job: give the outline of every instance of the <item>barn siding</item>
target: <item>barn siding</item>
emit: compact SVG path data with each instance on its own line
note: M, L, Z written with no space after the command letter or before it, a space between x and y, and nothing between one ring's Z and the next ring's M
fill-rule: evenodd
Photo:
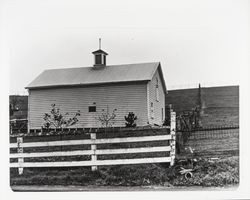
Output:
M138 116L137 125L140 126L146 125L148 121L147 112L147 83L137 83L131 84L127 83L125 84L121 84L101 86L81 87L46 89L29 90L29 129L40 128L43 124L43 119L44 113L51 111L51 104L55 103L60 109L63 114L67 112L73 115L79 109L82 115L78 117L79 121L75 126L80 128L85 127L100 127L101 123L97 120L98 116L102 113L102 109L107 109L107 105L111 113L113 109L117 109L115 123L113 126L125 126L124 116L128 114L128 112L133 112ZM96 104L97 113L88 113L88 106L92 106L94 101Z
M149 83L148 81L148 93L149 99L147 103L148 107L148 109L149 123L152 124L162 125L163 121L165 118L165 95L163 87L162 81L159 75L159 71L157 70L152 79ZM156 101L156 80L158 77L159 93L159 101ZM151 114L150 105L152 101L153 102L154 110L154 116L152 119ZM162 117L162 108L163 110L163 120Z

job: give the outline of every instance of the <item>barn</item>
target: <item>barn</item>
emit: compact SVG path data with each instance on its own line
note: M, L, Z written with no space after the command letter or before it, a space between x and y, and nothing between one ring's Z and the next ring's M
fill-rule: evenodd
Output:
M55 69L45 70L26 87L29 93L28 100L28 126L29 130L34 129L39 129L44 123L43 116L51 110L51 104L56 104L62 113L69 113L71 116L79 110L81 114L78 118L78 122L71 128L91 128L102 127L101 121L97 119L104 112L115 112L116 116L111 126L118 127L125 127L125 121L124 116L127 116L129 112L133 112L137 117L136 122L137 126L144 126L149 124L154 125L161 125L165 118L165 97L167 91L162 71L160 62L114 65L106 65L106 58L108 54L104 51L100 49L91 53L94 55L94 65L90 67L71 68Z

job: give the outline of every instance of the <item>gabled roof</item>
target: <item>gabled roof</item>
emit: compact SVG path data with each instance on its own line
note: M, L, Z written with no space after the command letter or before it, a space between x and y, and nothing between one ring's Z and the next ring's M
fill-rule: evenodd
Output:
M103 54L107 55L109 54L104 51L100 49L91 53L96 54Z
M72 68L56 69L46 70L40 74L37 78L30 83L26 88L27 89L45 88L67 86L89 85L98 84L113 83L122 82L145 81L150 81L158 68L159 68L159 72L162 79L164 89L166 90L165 82L163 76L160 63L158 62L151 63L129 64L120 65L116 65L101 67L90 67Z

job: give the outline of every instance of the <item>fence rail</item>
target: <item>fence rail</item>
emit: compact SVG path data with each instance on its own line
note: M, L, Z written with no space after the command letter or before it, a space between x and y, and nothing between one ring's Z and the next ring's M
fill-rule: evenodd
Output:
M205 127L197 128L189 130L184 130L178 129L175 131L180 132L196 132L200 131L198 132L203 131L211 131L224 130L239 129L239 126L219 126L215 127Z
M169 162L171 166L174 164L175 154L175 113L171 112L171 125L165 133L161 133L161 135L140 136L136 136L136 132L134 130L135 136L125 137L103 138L96 138L96 133L90 133L90 139L81 139L75 140L73 139L57 141L22 142L25 137L17 137L16 142L10 144L11 150L16 149L16 152L10 153L10 159L18 159L10 163L10 168L18 168L19 174L23 174L23 168L30 167L62 167L91 166L93 171L97 169L97 166L108 165L134 164L151 163L162 163ZM164 156L158 157L159 156L150 157L144 156L143 158L115 159L104 159L98 160L98 155L134 154L145 153L145 154L155 152L168 152L168 156ZM98 145L107 144L118 144L119 143L132 143L136 144L139 143L144 147L122 148L110 148L106 149L98 148ZM28 162L23 159L31 158L64 157L69 157L72 156L72 161L38 161L40 162L34 161ZM24 148L45 148L46 152L24 152ZM58 146L68 146L70 150L52 151L48 151L48 148L55 147ZM77 161L73 156L82 156L84 155L90 156L92 160ZM76 150L71 147L77 145L85 146L86 145L90 145L90 149L86 150ZM143 146L146 142L163 142L159 145L154 143L150 146ZM166 128L161 130L167 130ZM152 131L153 135L154 131Z
M157 163L162 163L171 162L171 157L157 157L155 158L144 158L130 159L126 159L106 160L100 160L96 161L90 160L92 161L79 161L59 162L33 162L35 163L30 162L22 163L23 164L17 163L11 163L11 167L19 168L30 167L71 167L88 166L95 167L93 166L112 165L132 164ZM22 172L18 174L22 174L24 172Z
M37 157L41 157L68 156L87 155L94 155L92 154L100 155L104 155L119 154L138 153L143 153L148 152L146 153L153 152L170 151L172 147L168 146L161 146L159 147L150 147L134 148L130 148L112 149L92 150L85 150L67 151L53 152L29 153L21 153L23 154L18 153L14 153L10 155L10 158L28 158L33 157L33 158Z
M60 141L40 142L36 142L22 143L22 147L43 147L58 146L77 145L86 145L91 144L89 145L100 144L104 144L108 143L110 144L115 143L119 143L138 142L154 141L165 140L171 140L171 135L161 135L159 136L149 136L137 137L117 138L96 139L74 140L66 140ZM12 148L18 147L18 145L17 143L13 143L9 145ZM96 133L90 133L94 135Z

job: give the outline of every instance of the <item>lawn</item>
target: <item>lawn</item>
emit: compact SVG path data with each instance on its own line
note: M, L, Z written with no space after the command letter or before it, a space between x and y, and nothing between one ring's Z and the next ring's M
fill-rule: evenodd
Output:
M174 167L170 167L166 164L146 164L121 166L101 167L96 171L92 172L89 167L73 168L41 168L25 169L23 175L18 175L17 169L11 169L10 177L11 179L10 185L68 185L91 186L91 185L98 186L148 186L146 185L172 187L179 186L201 186L205 187L210 186L234 186L239 184L239 160L238 156L223 158L216 160L212 160L204 158L200 158L195 161L190 159L186 160L176 160L176 163ZM192 177L187 179L179 173L181 167L186 169L190 168L194 169Z

